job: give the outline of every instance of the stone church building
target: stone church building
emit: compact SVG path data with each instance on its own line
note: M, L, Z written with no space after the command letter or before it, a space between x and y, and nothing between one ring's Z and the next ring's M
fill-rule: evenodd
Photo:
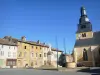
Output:
M74 47L74 59L76 63L80 63L85 65L83 66L100 66L100 31L94 32L93 33L92 26L92 25L88 18L87 13L86 15L86 11L84 7L81 7L80 11L81 15L79 20L79 24L77 25L76 38L76 39Z

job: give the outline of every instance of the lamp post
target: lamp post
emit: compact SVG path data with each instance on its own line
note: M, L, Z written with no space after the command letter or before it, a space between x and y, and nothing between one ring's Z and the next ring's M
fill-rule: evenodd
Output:
M57 52L57 71L58 69L58 40L56 35L56 40Z
M63 42L64 44L65 56L65 66L66 64L66 39L64 38Z
M66 55L66 39L64 37L64 42L63 40L64 43L64 47L65 53Z

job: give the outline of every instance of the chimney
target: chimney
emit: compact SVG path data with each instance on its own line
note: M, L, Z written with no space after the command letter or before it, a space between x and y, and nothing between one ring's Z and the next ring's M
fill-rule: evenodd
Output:
M46 43L42 43L45 45L46 45Z
M9 41L13 40L12 39L12 37L10 36L6 36L2 39L5 39Z
M21 39L21 41L26 41L26 37L24 36L22 36Z
M9 37L9 41L11 42L12 41L12 37L10 35Z
M12 36L5 36L4 39L8 39Z
M37 43L40 44L40 41L38 39Z

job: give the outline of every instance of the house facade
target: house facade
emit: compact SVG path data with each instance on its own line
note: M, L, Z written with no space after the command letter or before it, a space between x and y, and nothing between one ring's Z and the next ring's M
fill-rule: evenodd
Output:
M92 25L89 19L88 18L87 14L86 13L86 9L83 7L81 7L80 11L81 15L79 20L79 24L77 25L76 40L74 47L74 59L76 63L80 63L85 65L83 66L97 66L95 65L100 64L100 31L96 32L93 32L92 27Z
M16 68L17 66L17 45L15 43L11 43L9 39L9 41L4 39L0 39L0 67L3 68Z
M54 48L51 48L51 51L48 52L48 58L47 58L49 63L49 65L52 65L52 66L57 67L57 63L59 60L60 55L63 53L63 51ZM57 53L59 54L57 55ZM57 57L58 56L58 57ZM59 65L59 64L58 65Z
M48 60L47 55L48 51L51 51L51 48L47 45L44 43L42 43L38 40L37 42L31 41L27 41L25 37L24 36L20 38L22 39L18 39L7 36L6 36L3 38L7 40L11 39L11 42L16 43L18 45L17 56L17 68L23 68L28 66L31 67L35 68L39 67L43 65L46 65L47 63L47 58Z

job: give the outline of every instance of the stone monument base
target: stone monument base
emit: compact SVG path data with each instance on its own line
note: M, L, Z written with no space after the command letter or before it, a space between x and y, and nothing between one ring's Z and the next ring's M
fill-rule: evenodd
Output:
M76 68L76 63L74 62L67 62L66 65L67 68Z

